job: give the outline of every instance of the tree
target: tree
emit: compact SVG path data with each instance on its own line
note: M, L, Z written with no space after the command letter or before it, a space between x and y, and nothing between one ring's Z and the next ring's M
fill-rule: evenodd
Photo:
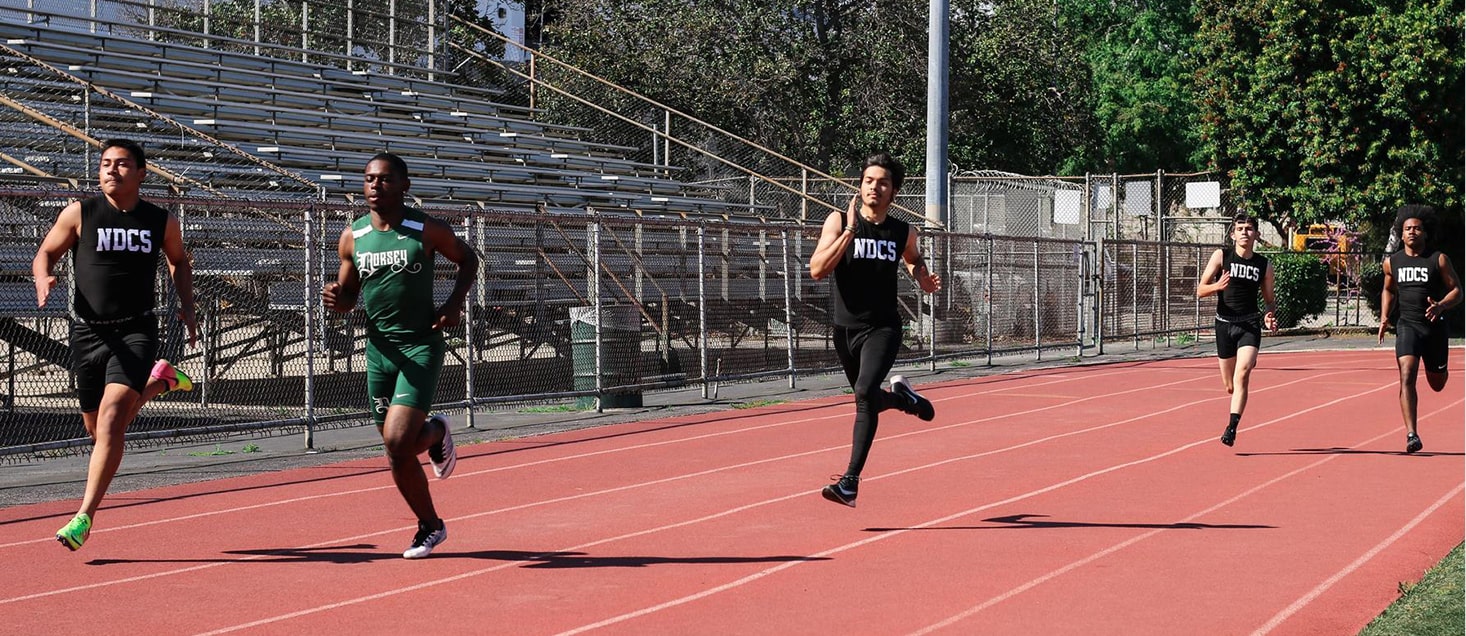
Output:
M1401 1L1387 0L1284 0L1280 2L1201 0L1196 81L1200 97L1201 129L1205 151L1212 166L1228 173L1246 208L1283 225L1301 225L1335 219L1371 231L1376 246L1400 203L1429 202L1443 210L1443 220L1459 234L1463 174L1462 115L1462 3L1458 0Z
M1086 0L1063 0L1058 13L1063 32L1074 37L1090 76L1094 123L1099 140L1086 148L1092 155L1072 157L1068 167L1074 174L1089 171L1148 173L1160 169L1172 171L1200 170L1204 166L1196 123L1196 103L1191 94L1191 73L1196 27L1192 0L1129 1L1097 3Z

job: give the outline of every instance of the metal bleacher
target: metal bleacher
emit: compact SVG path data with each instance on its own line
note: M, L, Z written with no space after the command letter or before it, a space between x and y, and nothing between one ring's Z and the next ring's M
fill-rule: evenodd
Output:
M625 159L635 148L590 140L586 129L537 122L527 107L493 101L500 90L408 76L343 68L238 52L254 44L211 36L211 49L127 35L128 25L112 24L112 32L87 32L48 25L67 17L29 9L29 23L8 19L0 23L0 36L6 46L162 115L269 163L299 174L330 195L347 196L359 191L358 175L366 159L383 149L405 157L413 171L413 195L422 200L468 201L526 208L541 203L570 208L584 207L686 216L745 216L760 210L697 195L689 186L666 177L674 168ZM210 167L208 157L181 148L176 158L167 156L168 148L192 145L176 136L159 142L159 161L175 160L190 174L207 176L206 183L231 191L230 168ZM56 91L16 91L33 99L66 99L79 88L56 78ZM47 105L52 109L81 108L74 101ZM259 180L259 170L245 169L239 178ZM139 113L117 112L122 120Z
M497 226L479 243L483 274L472 295L476 339L516 339L530 347L567 340L564 308L588 304L587 258L576 250L588 241L584 211L658 217L752 220L770 216L768 207L726 202L671 177L679 168L631 159L637 149L593 139L589 129L538 121L532 108L500 102L497 88L454 84L450 73L432 80L381 72L382 62L362 60L355 70L299 61L302 53L323 60L315 51L279 50L297 59L244 53L257 43L211 36L211 49L133 35L132 26L96 20L100 33L61 27L72 16L0 8L0 71L0 95L97 135L118 131L147 145L150 161L209 190L182 188L182 198L221 194L239 201L271 200L272 210L244 203L191 206L179 217L194 260L195 298L208 325L210 378L221 377L233 365L269 350L274 365L303 349L306 312L318 306L318 289L307 288L305 206L320 205L328 214L313 233L327 251L319 264L327 277L335 272L334 242L361 189L361 172L370 156L384 150L401 154L411 167L411 197L437 208L511 214L578 213L557 235L538 237L532 224ZM601 255L606 271L645 278L644 301L667 303L672 320L697 320L691 304L676 299L696 296L700 279L685 235L652 229L651 223L633 246L609 248ZM0 322L0 330L37 357L62 364L65 348L30 325L65 314L65 302L37 308L29 270L36 239L0 245ZM0 151L26 159L57 178L87 187L96 182L95 161L42 117L12 117L0 126ZM784 319L784 315L750 315L763 309L745 299L782 296L782 282L745 260L724 259L708 292L717 317L757 324ZM361 344L351 319L330 317L322 339L333 356L351 356ZM826 288L802 279L803 292L819 307ZM445 297L452 283L447 268L435 283L437 298ZM161 117L187 130L157 125Z

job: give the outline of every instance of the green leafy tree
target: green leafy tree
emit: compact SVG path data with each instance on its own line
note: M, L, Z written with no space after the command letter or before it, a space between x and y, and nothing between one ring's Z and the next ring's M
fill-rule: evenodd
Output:
M1336 219L1373 233L1376 245L1402 202L1429 202L1443 210L1447 227L1460 228L1463 155L1461 106L1463 10L1461 1L1325 0L1242 1L1200 0L1196 74L1204 149L1213 167L1227 172L1248 208L1282 225L1299 225Z
M1192 0L1129 1L1097 3L1084 0L1063 0L1060 11L1062 31L1075 37L1091 79L1092 111L1098 142L1076 148L1088 154L1072 156L1064 167L1071 173L1096 172L1145 173L1161 169L1171 171L1198 170L1204 167L1196 121L1196 103L1191 94L1192 54L1196 29Z

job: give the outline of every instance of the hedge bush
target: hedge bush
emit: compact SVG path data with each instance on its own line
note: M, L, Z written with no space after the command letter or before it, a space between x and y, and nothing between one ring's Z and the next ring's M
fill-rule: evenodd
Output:
M1328 264L1315 255L1307 253L1281 253L1269 255L1274 271L1274 288L1275 298L1278 306L1276 316L1279 328L1294 328L1303 321L1327 310L1328 286Z
M1375 317L1379 317L1381 306L1381 296L1384 277L1381 261L1366 261L1361 266L1358 279L1361 293Z

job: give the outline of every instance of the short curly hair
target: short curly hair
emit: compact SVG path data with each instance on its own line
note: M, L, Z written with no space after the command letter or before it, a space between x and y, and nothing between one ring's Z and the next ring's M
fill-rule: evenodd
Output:
M1394 235L1400 240L1402 246L1404 241L1403 226L1406 220L1414 218L1419 220L1423 227L1427 245L1431 245L1437 235L1437 230L1439 223L1437 212L1433 206L1418 204L1408 204L1402 206L1398 209L1396 218L1392 228Z

